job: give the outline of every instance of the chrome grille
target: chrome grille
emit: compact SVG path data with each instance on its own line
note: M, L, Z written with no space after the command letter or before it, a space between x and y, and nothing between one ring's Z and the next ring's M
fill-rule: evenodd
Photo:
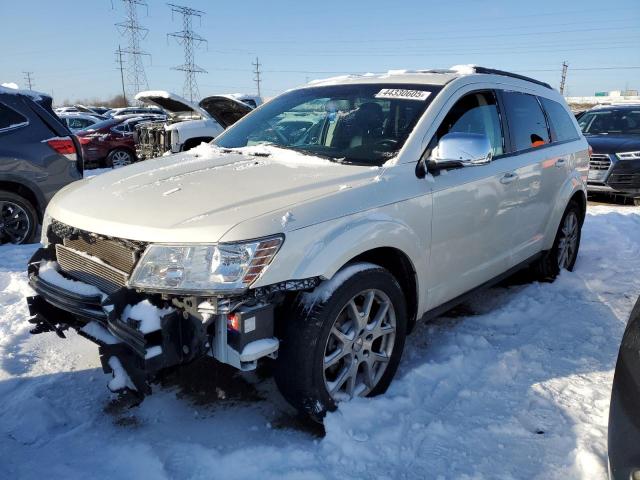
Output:
M112 293L125 286L129 277L128 273L124 272L105 263L96 258L92 258L60 244L55 245L57 261L62 271L72 277L95 286L104 292L108 294Z
M88 240L82 237L73 238L65 238L63 242L65 246L76 251L83 252L95 257L123 272L130 274L136 262L136 252L119 242L113 240L97 238Z
M611 165L611 161L608 155L604 154L592 154L590 158L590 169L593 170L601 170L599 171L605 170L605 171L609 169Z

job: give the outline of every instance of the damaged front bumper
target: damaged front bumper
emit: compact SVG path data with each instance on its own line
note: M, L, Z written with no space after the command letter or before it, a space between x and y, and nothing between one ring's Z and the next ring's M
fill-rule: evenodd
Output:
M149 381L160 371L166 368L188 363L203 355L208 355L242 370L254 370L260 357L276 357L279 343L274 334L274 304L270 300L273 294L287 286L273 287L264 298L253 297L223 298L174 297L147 293L122 288L110 294L100 293L88 295L70 287L63 281L53 281L40 275L40 269L43 262L55 261L55 249L49 247L38 250L30 260L28 268L29 284L37 294L27 298L33 328L31 333L54 332L64 339L66 330L73 328L81 335L97 344L104 372L117 375L121 365L131 382L111 382L115 385L132 387L141 394L150 394ZM162 308L154 328L142 328L144 319L125 315L126 308L147 301ZM78 281L59 272L65 279Z

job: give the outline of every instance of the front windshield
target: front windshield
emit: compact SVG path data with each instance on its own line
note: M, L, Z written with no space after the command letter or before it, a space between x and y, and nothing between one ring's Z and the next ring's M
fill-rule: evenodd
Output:
M586 112L579 118L578 123L585 135L608 134L623 134L640 135L640 109L630 109L606 109Z
M274 99L248 115L217 138L213 143L224 148L236 148L259 145L272 145L326 158L334 161L367 165L380 165L397 154L439 87L426 85L357 84L303 88L286 93Z

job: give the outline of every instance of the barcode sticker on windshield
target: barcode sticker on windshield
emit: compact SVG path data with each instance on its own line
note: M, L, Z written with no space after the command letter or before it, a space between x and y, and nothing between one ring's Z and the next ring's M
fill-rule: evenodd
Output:
M375 99L376 98L400 99L422 101L426 100L429 96L431 92L427 91L416 90L402 89L383 89L375 95Z

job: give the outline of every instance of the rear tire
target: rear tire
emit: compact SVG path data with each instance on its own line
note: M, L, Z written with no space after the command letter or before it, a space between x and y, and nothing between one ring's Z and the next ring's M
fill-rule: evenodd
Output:
M34 206L28 200L21 196L12 192L0 190L0 244L8 243L19 244L33 243L39 222L37 213Z
M554 243L551 249L543 253L542 257L533 264L531 268L536 278L541 281L553 281L563 268L572 272L576 262L581 238L581 231L583 216L581 209L577 202L571 200L564 213L557 231Z
M109 153L106 159L106 166L112 168L120 168L129 165L135 161L134 155L129 151L125 149L115 149Z
M310 293L298 295L284 323L279 352L274 374L279 390L288 401L301 412L320 423L327 412L335 410L339 401L347 400L354 396L374 396L385 392L397 370L405 342L407 323L405 298L397 281L386 269L370 264L356 264L365 270L356 271L335 288L329 280ZM348 266L338 274L353 266Z

